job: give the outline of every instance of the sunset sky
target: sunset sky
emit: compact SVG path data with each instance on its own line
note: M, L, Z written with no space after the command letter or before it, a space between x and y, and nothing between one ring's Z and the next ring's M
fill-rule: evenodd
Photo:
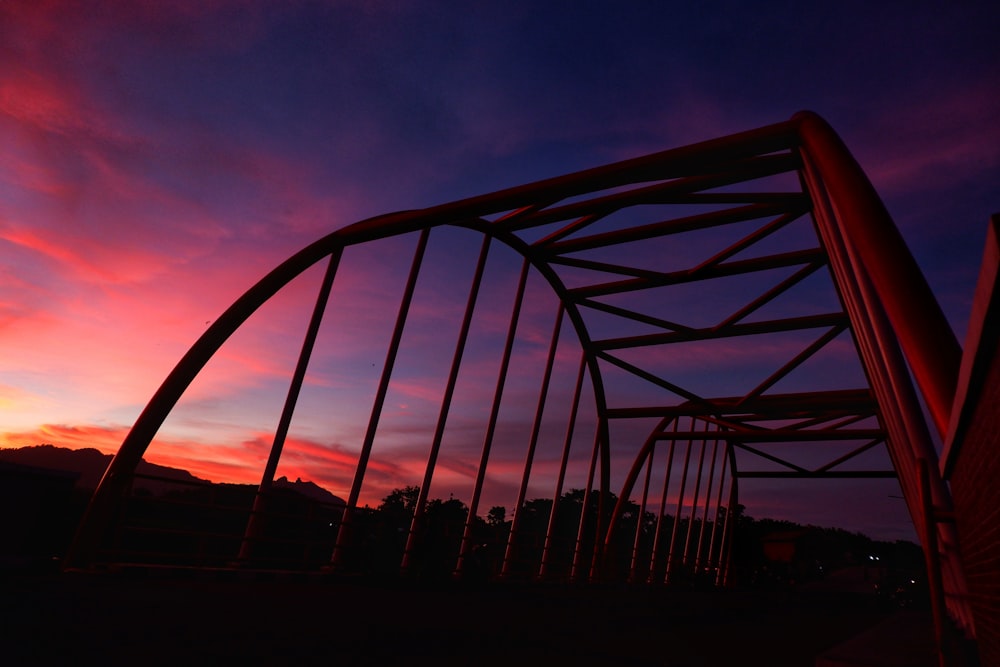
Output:
M414 3L353 0L324 2L150 1L97 3L0 0L0 448L46 443L114 452L147 400L188 347L235 298L286 257L329 231L377 214L428 206L784 120L802 108L818 112L839 132L879 191L961 340L964 334L989 215L1000 210L1000 62L995 42L1000 10L997 2L677 3ZM190 391L146 458L216 479L256 482L320 275L313 270L267 307L246 331L239 332ZM353 391L345 380L371 379L380 367L414 243L398 238L346 258L334 291L352 319L325 339L320 357L341 364L307 397L282 474L316 480L346 498L358 433L335 433L309 414L329 416L331 396L343 413L370 411L371 392ZM434 246L420 308L428 330L413 332L412 346L434 338L434 316L463 298L474 259ZM831 488L756 491L761 512L805 521L849 523L820 498ZM413 365L394 378L388 421L440 396L440 382ZM422 442L409 460L402 452L373 461L371 499L412 479L427 446ZM510 297L476 322L481 340L503 335ZM461 398L471 412L492 392L496 367L483 362L480 397L468 390ZM905 518L894 514L885 525L861 519L849 527L905 536ZM544 347L552 310L533 300L539 317L530 318ZM469 471L454 463L440 478L440 494ZM275 359L261 350L287 350Z

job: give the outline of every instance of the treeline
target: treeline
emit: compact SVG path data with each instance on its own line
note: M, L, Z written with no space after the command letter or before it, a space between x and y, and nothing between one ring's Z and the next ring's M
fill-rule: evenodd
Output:
M557 581L573 578L586 580L593 570L605 580L666 582L684 586L709 586L718 583L719 567L727 568L731 585L743 587L790 586L826 577L831 572L857 566L871 569L873 578L895 573L910 579L924 570L921 547L910 541L878 541L857 532L747 516L744 505L736 505L727 525L728 507L720 508L717 515L684 517L675 525L675 517L668 514L658 521L656 515L627 500L608 544L602 531L600 560L594 560L598 515L604 532L608 527L618 500L616 494L591 491L585 506L583 489L571 489L556 502L542 497L525 502L517 519L517 534L510 538L514 516L503 506L493 506L484 517L475 517L469 526L471 547L461 565L466 576L494 578L503 570L508 577L522 580L540 578ZM406 545L419 492L416 486L391 491L376 508L359 508L355 513L359 529L347 547L351 555L343 561L354 571L396 572ZM443 577L454 572L469 511L463 502L452 498L430 500L416 528L420 536L411 555L412 569L426 576ZM724 528L731 532L731 540L724 539ZM581 515L587 511L581 528Z
M639 553L635 575L644 580L651 574L662 579L672 534L684 539L690 530L686 518L675 531L671 515L659 522L662 546L658 558L651 558L657 526L654 513L641 513L638 504L626 501L610 545L605 548L604 538L618 500L616 494L591 491L588 497L583 489L570 489L557 500L538 498L527 501L516 516L500 505L468 522L469 507L456 498L428 500L421 515L414 521L419 489L413 485L393 490L375 507L354 508L342 533L343 506L319 502L287 488L273 488L260 509L249 543L244 540L257 490L252 485L206 484L177 489L161 495L137 492L124 503L115 531L105 539L109 557L134 562L167 562L178 565L229 566L314 570L329 567L346 574L385 577L398 576L405 554L406 574L421 579L444 579L459 574L466 578L484 580L503 576L515 580L587 580L592 573L604 579L627 578L635 547ZM691 533L705 544L706 562L713 522L702 528L700 519Z
M527 501L518 513L496 505L467 524L469 507L456 498L429 500L416 523L413 516L420 490L413 486L394 489L377 506L352 509L347 529L341 531L345 505L333 496L317 497L304 482L273 487L265 500L249 540L245 536L257 493L256 486L173 480L168 491L158 493L138 484L124 501L98 556L109 561L194 566L319 570L328 568L346 574L379 577L397 577L406 552L407 575L440 581L459 572L469 580L493 580L502 573L511 580L585 581L594 573L603 580L668 582L683 585L715 584L719 568L729 562L729 551L723 551L722 527L727 524L725 507L707 517L699 514L693 525L687 516L676 525L670 514L660 520L631 501L626 501L609 544L603 544L618 499L615 494L571 488L557 500L538 498ZM878 542L858 533L748 517L739 504L728 522L732 535L731 580L742 586L786 585L817 578L842 567L871 564L873 556L881 568L920 571L923 557L917 544ZM34 482L20 471L6 483L7 539L1 557L12 564L24 559L52 564L64 555L87 502L81 492L61 477L43 476ZM335 564L331 559L341 535Z
M348 553L338 561L349 571L377 571L389 574L398 569L412 530L414 534L408 559L408 571L421 577L438 579L458 574L471 579L495 579L502 571L507 578L521 580L543 577L555 581L569 579L575 570L585 579L594 563L594 547L599 521L606 531L618 496L591 492L586 503L586 515L581 525L581 517L584 513L584 489L574 489L562 494L558 503L542 498L526 501L516 519L516 532L512 540L515 518L504 506L493 506L484 517L477 516L468 524L469 507L455 498L428 500L420 519L413 521L419 489L411 486L391 491L376 508L358 508L352 513L350 541L343 547ZM622 549L630 549L639 515L639 506L628 502L617 537ZM646 513L644 524L649 524L654 515ZM466 523L470 534L465 538Z
M875 540L863 534L836 528L826 528L767 518L758 519L745 515L743 505L738 505L736 511L734 542L734 575L739 585L746 587L773 587L788 586L824 578L830 573L847 568L864 568L870 571L870 579L890 577L910 579L921 578L924 570L923 552L917 543L905 540L889 541Z

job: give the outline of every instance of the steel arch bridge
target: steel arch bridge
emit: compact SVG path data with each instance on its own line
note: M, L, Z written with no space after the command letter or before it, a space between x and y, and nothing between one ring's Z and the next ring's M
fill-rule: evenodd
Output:
M436 534L428 519L434 480L456 467L448 430L465 387L483 302L503 291L510 313L490 339L495 367L483 402L476 450L463 460L467 510L462 530L447 537L446 568L460 575L472 568L480 540L476 523L495 480L504 478L513 509L492 572L501 577L576 580L624 579L659 584L699 576L726 583L738 483L752 479L823 480L896 477L929 563L936 605L972 632L954 522L939 520L953 508L930 428L946 437L963 353L930 290L874 190L841 141L822 119L806 111L784 123L438 206L365 220L329 234L287 259L236 300L189 349L142 411L99 486L66 563L73 568L129 561L116 538L137 465L184 392L223 345L258 309L312 267L326 267L279 416L247 529L220 562L233 567L252 562L275 476L316 357L326 310L334 328L343 320L333 295L340 265L357 249L396 239L414 246L381 366L367 389L372 407L359 420L353 475L323 563L332 570L354 568L365 534L363 497L385 436L386 402L406 352L404 336L422 317L412 306L420 277L436 270L427 248L439 239L475 239L480 251L468 255L458 241L445 241L448 261L475 261L464 299L438 337L455 342L422 444L425 458L407 529L391 557L404 575L421 570ZM536 381L528 430L512 440L503 420L513 389L526 372ZM531 331L537 354L517 365L528 311L547 312L552 332ZM529 498L543 477L552 491L546 517L533 516ZM568 529L561 500L573 486L584 491ZM488 281L496 261L509 269L506 281ZM931 416L929 429L911 381L911 372ZM557 437L550 423L553 410L566 417ZM511 473L512 446L523 462Z

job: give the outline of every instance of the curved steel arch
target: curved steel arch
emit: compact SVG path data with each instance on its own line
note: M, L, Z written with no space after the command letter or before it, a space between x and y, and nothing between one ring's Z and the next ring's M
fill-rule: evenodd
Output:
M898 475L920 540L942 560L940 585L953 616L970 625L961 597L964 586L952 527L928 519L925 506L948 510L949 492L937 471L935 451L907 373L911 369L940 434L947 430L961 351L937 303L870 183L831 128L816 115L804 111L784 123L417 211L402 212L362 221L331 233L290 257L252 287L218 318L179 361L138 417L96 492L67 562L72 567L92 564L119 501L141 457L177 401L212 356L254 312L304 271L326 259L328 266L261 485L264 492L273 475L342 252L355 245L417 232L425 245L429 230L445 226L467 227L484 235L479 268L465 313L464 337L492 238L517 251L550 285L566 315L582 348L581 368L589 370L597 413L594 462L600 461L600 499L610 490L612 459L611 422L656 417L662 421L641 448L624 480L615 517L619 518L645 464L652 467L654 442L691 443L704 435L695 429L679 430L682 418L710 426L725 443L733 494L738 478L771 477L825 478ZM670 345L817 330L823 333L746 393L714 397L699 394L662 375L646 357L626 359L628 350L656 351ZM684 325L650 309L613 300L638 294L655 303L658 289L784 270L786 277L710 326ZM843 334L855 344L869 386L833 390L774 393L773 388ZM694 265L675 270L643 266L632 257L616 259L630 243L659 243L694 232L756 224L752 231ZM798 285L829 270L841 307L839 311L762 319L758 315ZM844 456L817 467L805 467L767 450L763 443L848 442L865 442ZM605 376L612 370L656 388L651 404L610 405ZM819 245L792 251L759 250L773 234L811 217ZM885 442L894 471L845 469L842 464ZM628 214L658 207L691 207L691 214L635 223ZM379 415L375 409L343 525L348 525ZM633 330L629 335L599 337L591 331L597 313ZM736 469L736 451L780 467L779 471ZM417 532L437 454L433 448L410 536ZM616 520L594 541L591 572L598 577L601 546L611 542ZM800 189L761 190L760 183L793 177ZM591 278L572 286L565 277L576 271ZM460 339L451 371L456 375L465 341ZM515 513L519 511L531 462L529 457ZM398 338L407 317L402 306L396 332ZM447 418L447 399L437 425L440 432ZM418 249L409 289L421 264ZM342 525L339 546L347 546L348 534ZM481 476L488 461L488 445L478 471ZM392 373L388 358L382 382ZM549 363L559 340L554 334ZM505 380L502 368L496 401ZM682 490L677 509L686 502Z

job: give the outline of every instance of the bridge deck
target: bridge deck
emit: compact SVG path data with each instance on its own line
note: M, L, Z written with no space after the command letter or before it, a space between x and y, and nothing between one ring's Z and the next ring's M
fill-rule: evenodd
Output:
M615 587L490 586L434 588L331 581L317 578L277 578L228 574L186 576L165 572L122 575L46 575L12 578L5 583L7 603L0 614L6 664L72 664L84 659L107 665L142 664L314 664L324 662L355 665L405 664L466 665L570 664L575 665L755 665L812 667L818 656L884 621L894 613L871 594L819 591L726 592L664 591Z

